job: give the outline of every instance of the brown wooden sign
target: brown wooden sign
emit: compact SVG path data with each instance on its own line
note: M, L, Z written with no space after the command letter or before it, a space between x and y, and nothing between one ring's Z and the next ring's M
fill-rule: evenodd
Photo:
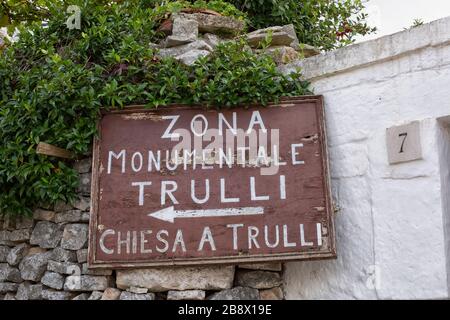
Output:
M321 96L286 99L268 106L248 106L233 109L209 110L200 107L174 106L151 110L135 107L104 113L99 124L99 138L95 140L92 188L92 217L90 227L89 267L126 267L168 265L186 265L332 258L336 256L327 160L326 139Z

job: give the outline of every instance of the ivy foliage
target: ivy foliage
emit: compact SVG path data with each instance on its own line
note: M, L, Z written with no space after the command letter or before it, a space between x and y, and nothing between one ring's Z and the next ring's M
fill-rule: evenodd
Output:
M282 96L301 95L309 93L308 84L300 79L299 73L286 77L278 72L272 59L265 55L256 55L246 48L244 42L232 42L218 47L214 53L201 59L192 66L186 66L170 58L160 59L150 44L158 39L157 29L163 13L149 4L149 0L122 1L118 3L82 0L73 2L81 7L82 17L81 29L69 30L65 24L67 17L64 7L55 5L49 9L48 27L42 28L39 22L20 27L20 34L18 42L8 45L0 54L0 213L10 215L30 214L35 206L47 207L59 201L71 201L75 198L78 182L78 174L73 170L70 162L47 156L36 154L36 146L41 141L72 151L79 157L89 154L92 140L96 132L96 123L102 108L120 108L129 104L144 104L149 108L155 108L173 103L204 103L210 107L232 107L240 104L253 103L265 104Z

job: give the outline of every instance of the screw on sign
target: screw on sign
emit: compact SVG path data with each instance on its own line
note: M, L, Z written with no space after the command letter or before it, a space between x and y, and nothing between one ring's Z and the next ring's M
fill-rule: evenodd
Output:
M329 182L326 141L321 97L290 98L268 106L243 106L239 108L218 111L199 107L173 106L152 110L135 107L104 113L99 123L99 136L94 142L93 182L92 187L93 209L90 232L89 263L91 267L113 267L204 264L332 258L336 257Z

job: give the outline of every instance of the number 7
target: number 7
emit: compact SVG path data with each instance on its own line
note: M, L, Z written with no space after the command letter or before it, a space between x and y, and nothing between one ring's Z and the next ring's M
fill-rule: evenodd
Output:
M399 134L399 137L404 137L402 141L402 142L399 153L403 153L404 152L403 147L404 149L404 144L407 137L407 133L403 133Z

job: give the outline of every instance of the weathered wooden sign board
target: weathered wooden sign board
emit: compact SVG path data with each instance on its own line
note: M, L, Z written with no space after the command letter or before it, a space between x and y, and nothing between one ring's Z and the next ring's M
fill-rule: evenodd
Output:
M99 124L99 138L95 140L92 187L92 217L90 225L89 267L126 267L172 265L188 265L332 258L336 256L329 181L322 97L312 96L287 99L267 107L251 106L227 110L207 110L200 107L174 106L151 110L135 107L104 113Z

